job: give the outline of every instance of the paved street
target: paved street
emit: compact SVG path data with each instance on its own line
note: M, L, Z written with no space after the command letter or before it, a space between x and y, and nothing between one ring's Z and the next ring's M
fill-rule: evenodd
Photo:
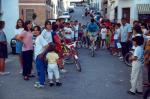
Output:
M128 95L126 92L130 87L130 81L129 83L130 76L130 72L131 68L126 66L124 63L119 61L118 57L110 55L109 51L104 50L100 50L96 52L96 56L94 58L90 56L89 51L90 50L86 49L82 48L83 49L79 49L79 55L82 66L83 71L80 73L77 72L74 65L66 65L66 69L70 72L61 75L63 86L61 87L53 87L45 86L45 88L41 89L37 89L33 87L35 80L36 82L36 78L34 78L28 81L24 81L21 74L19 74L20 69L18 63L17 57L11 54L7 60L6 70L11 72L11 74L6 76L0 76L0 99L142 99L142 96L139 95L133 96ZM76 12L72 15L74 19L81 20L78 22L82 22L86 23L88 19L84 19L78 18L82 16L81 9L83 8L76 8Z

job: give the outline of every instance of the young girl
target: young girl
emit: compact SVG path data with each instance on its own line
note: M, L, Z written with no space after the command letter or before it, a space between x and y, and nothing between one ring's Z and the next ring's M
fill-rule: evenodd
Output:
M101 32L102 42L101 40L101 45L103 49L105 48L106 40L106 36L107 30L104 24L102 26Z
M135 49L132 57L130 57L130 60L132 60L132 65L131 80L131 88L128 92L128 94L135 95L136 93L138 94L142 94L143 90L143 62L144 54L143 47L140 45L143 45L144 39L143 41L143 37L139 36L135 36L137 37L133 38L133 44L135 47Z
M54 86L53 78L53 74L56 80L56 86L61 86L62 84L62 82L61 84L59 80L60 78L59 70L58 67L57 62L59 58L58 54L55 52L55 46L52 44L50 44L48 50L48 52L46 56L46 60L48 61L48 68L47 69L49 82L49 86L52 86L50 87Z
M117 46L120 44L119 40L120 30L120 26L121 26L118 22L115 26L114 37L115 49L115 53L112 55L117 55L117 53L119 57L120 55L121 50L120 46Z
M110 42L112 33L110 28L108 26L106 36L106 46L108 50L110 47Z
M4 26L5 26L5 22L4 21L0 21L0 75L5 75L9 74L9 72L5 72L5 59L6 59L8 54L7 51L7 41L6 36L3 30Z

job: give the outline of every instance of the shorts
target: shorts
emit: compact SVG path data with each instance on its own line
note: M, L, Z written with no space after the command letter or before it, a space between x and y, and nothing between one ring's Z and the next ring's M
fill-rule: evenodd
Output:
M98 36L97 36L96 32L91 32L93 33L88 32L88 36L90 39L91 40L95 39L93 40L96 41Z
M117 39L114 40L115 48L118 48L117 43L119 43L119 40Z
M8 57L7 46L6 44L0 44L0 58L7 58Z
M19 54L22 52L22 48L23 44L21 41L17 40L16 45L16 53Z

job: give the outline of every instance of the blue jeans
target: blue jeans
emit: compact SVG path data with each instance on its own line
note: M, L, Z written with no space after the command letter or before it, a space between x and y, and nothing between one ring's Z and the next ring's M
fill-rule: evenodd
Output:
M33 56L33 51L31 50L27 50L29 51L22 51L23 67L23 76L29 76L31 73L32 68Z
M41 59L37 56L36 61L36 65L38 77L39 81L41 85L44 85L45 79L45 69L46 63Z

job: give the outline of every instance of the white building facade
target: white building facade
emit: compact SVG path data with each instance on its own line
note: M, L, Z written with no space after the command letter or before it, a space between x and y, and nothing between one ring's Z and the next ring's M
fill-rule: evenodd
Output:
M133 23L134 20L140 20L142 19L143 21L149 19L150 17L150 0L107 0L107 1L106 5L107 3L107 13L105 13L106 18L110 19L111 21L115 21L120 22L121 20L121 18L127 18L128 20L128 22ZM104 0L105 2L106 2L106 0Z
M70 0L63 0L63 5L62 3L63 7L63 11L67 11L70 5Z
M13 36L14 38L14 31L16 24L16 22L19 17L19 5L18 7L19 3L19 0L9 0L9 3L8 0L1 0L1 14L2 12L1 20L5 21L5 26L4 30L6 34L8 42L9 43L12 38Z

